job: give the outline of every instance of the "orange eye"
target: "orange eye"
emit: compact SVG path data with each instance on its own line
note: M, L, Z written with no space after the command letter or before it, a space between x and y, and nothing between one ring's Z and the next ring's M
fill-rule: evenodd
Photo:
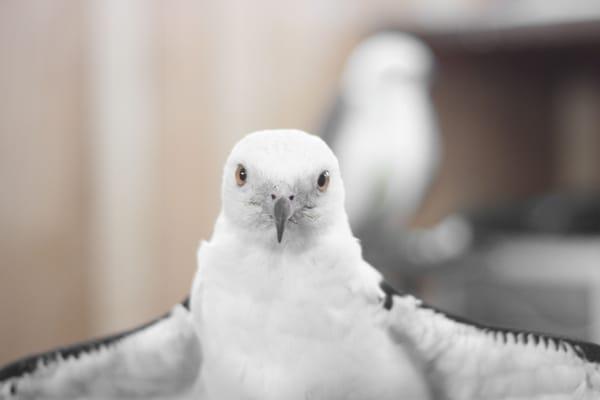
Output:
M235 177L237 185L241 187L242 186L246 183L247 177L247 172L244 166L240 164L238 164L235 174Z
M329 172L326 170L319 175L317 182L318 190L324 193L327 189L330 181L330 177Z

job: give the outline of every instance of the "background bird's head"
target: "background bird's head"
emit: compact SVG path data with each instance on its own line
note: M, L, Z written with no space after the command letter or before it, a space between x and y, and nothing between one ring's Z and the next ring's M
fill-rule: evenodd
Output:
M371 96L381 91L397 90L417 85L425 88L429 85L434 63L432 52L422 41L411 35L397 32L379 33L368 38L359 44L350 57L345 67L342 80L342 84L345 96L350 100L364 101L366 97Z
M344 190L336 157L327 145L318 137L296 130L271 130L256 132L248 135L235 145L225 165L222 186L223 216L230 226L235 226L260 241L277 244L293 242L305 242L332 228L339 227L347 227L347 219L344 207Z

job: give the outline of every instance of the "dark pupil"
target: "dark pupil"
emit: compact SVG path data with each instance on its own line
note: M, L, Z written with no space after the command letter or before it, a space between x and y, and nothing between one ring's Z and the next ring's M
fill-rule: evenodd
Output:
M239 175L241 180L244 181L245 181L247 177L246 171L243 167L242 169L240 169Z
M325 185L326 181L326 175L327 174L323 173L319 176L318 181L318 186L321 187Z

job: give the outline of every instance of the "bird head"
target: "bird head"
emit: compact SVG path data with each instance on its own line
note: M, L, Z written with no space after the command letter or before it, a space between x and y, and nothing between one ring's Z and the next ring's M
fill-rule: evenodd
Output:
M275 244L294 242L303 242L321 232L333 227L347 225L347 218L344 209L344 190L336 157L324 141L317 137L298 130L271 130L256 132L248 135L235 145L225 165L222 186L223 215L229 226L233 226L246 232L253 238Z

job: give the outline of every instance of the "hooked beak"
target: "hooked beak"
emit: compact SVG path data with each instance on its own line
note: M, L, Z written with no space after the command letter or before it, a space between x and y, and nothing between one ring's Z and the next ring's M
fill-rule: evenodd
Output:
M282 196L275 202L274 207L274 218L276 226L277 235L277 239L280 244L281 242L285 227L285 225L291 216L292 210L291 202L286 196Z

